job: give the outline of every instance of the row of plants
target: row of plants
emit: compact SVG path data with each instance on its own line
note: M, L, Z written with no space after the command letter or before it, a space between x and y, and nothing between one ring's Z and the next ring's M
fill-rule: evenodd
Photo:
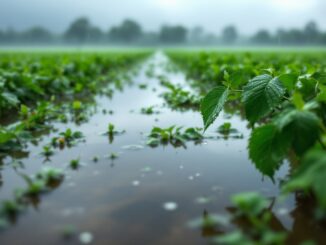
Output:
M90 101L85 101L85 97L89 99L94 95L103 92L110 96L113 93L107 93L109 86L113 84L116 87L121 87L121 82L127 79L131 67L149 55L146 51L127 54L122 53L98 54L43 54L3 53L0 62L0 116L1 120L9 118L0 124L0 152L2 155L11 151L22 149L30 140L35 139L35 132L51 128L51 122L55 120L62 122L66 122L70 119L78 123L86 121L88 117L88 112L87 108Z
M98 94L112 96L114 89L122 89L124 83L128 82L130 74L139 62L150 54L146 52L134 52L136 53L84 54L80 55L74 54L48 54L40 53L35 54L7 53L0 58L0 84L1 88L0 101L0 181L3 167L12 167L18 175L26 181L27 187L14 190L13 198L0 202L0 228L6 228L16 221L19 215L32 205L37 205L38 199L44 194L58 187L64 178L64 170L47 167L32 176L20 172L25 164L18 159L29 157L29 144L39 145L43 135L55 134L42 147L42 152L38 152L47 162L59 150L72 147L81 141L85 140L82 132L73 130L69 128L60 131L52 125L57 122L64 123L72 122L77 124L86 122L92 113L93 97ZM112 124L109 124L107 134L112 141L117 132ZM72 159L69 164L70 169L78 169L81 164L79 159Z
M67 53L57 54L45 53L26 54L22 53L5 53L1 54L0 65L0 117L2 117L12 109L19 109L21 104L31 105L40 100L48 100L55 95L58 100L67 97L89 94L94 94L99 92L103 89L103 85L121 79L125 78L123 71L128 69L134 64L150 54L144 50L143 52L125 53L109 53L95 54L87 53L81 54Z
M251 132L248 142L249 157L260 172L274 181L275 173L284 163L289 163L289 176L281 181L281 190L283 194L294 193L298 196L316 201L314 213L316 220L324 221L326 216L326 193L324 189L326 177L326 68L325 53L318 54L302 53L298 54L284 53L280 54L264 53L250 54L245 53L231 54L170 52L169 56L175 63L185 71L193 86L200 90L205 96L201 101L200 110L202 115L204 129L207 130L214 122L222 110L230 105L236 105L238 113L247 121ZM283 244L282 235L279 242L247 243L250 244ZM236 244L236 238L243 239L243 234L234 234L234 242L228 244ZM253 241L257 241L257 237Z

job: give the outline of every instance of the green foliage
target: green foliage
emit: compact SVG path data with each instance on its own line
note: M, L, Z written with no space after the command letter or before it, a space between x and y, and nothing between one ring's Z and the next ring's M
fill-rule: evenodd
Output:
M80 166L80 160L78 159L72 159L70 162L70 167L73 169L78 169Z
M221 111L227 99L230 90L224 87L220 86L215 88L206 95L202 101L201 106L201 113L203 118L204 124L204 128L206 131L208 127L214 122L218 115Z
M255 122L264 116L265 116L275 108L280 103L285 91L277 77L273 77L270 75L265 74L256 77L249 81L249 83L244 87L244 91L242 97L242 101L243 101L246 113L246 116L251 123Z
M191 108L196 109L198 109L200 104L200 98L192 93L192 92L185 90L179 86L173 84L167 81L164 81L160 83L165 87L170 90L169 91L162 94L163 97L170 107L174 109L178 109L182 110Z
M147 145L151 146L152 147L156 147L160 145L161 144L165 145L170 143L172 146L177 147L181 146L185 147L185 143L188 141L192 141L199 142L203 139L203 135L200 132L201 129L197 128L188 128L182 131L182 127L178 127L172 126L168 128L163 129L165 128L154 127L151 131L151 132L148 136L147 141Z
M30 133L25 130L25 125L22 123L17 123L4 127L0 126L0 152L7 152L22 149L27 141L31 139L31 137Z
M298 155L302 155L317 142L319 135L319 121L315 114L308 111L291 109L285 111L275 118L272 123L262 126L253 130L252 134L249 141L249 155L257 167L263 174L273 178L274 173L279 167L291 146Z
M302 189L311 191L325 210L324 195L321 190L323 175L322 163L325 154L320 149L326 149L326 119L325 115L326 89L325 69L326 65L323 55L311 54L277 54L267 53L261 54L243 53L235 54L195 53L169 52L170 57L187 73L187 77L194 81L193 87L207 94L202 103L201 109L205 130L213 123L226 102L232 108L232 112L248 119L252 128L259 123L257 128L252 129L248 147L250 157L259 171L273 179L275 172L281 165L285 158L289 160L295 174L289 176L289 183L286 190L291 191ZM227 123L218 127L218 133L227 134L231 131L231 125ZM230 235L231 240L244 239L243 234L238 232ZM313 158L310 151L319 150L318 157ZM261 74L262 70L269 74Z
M151 106L147 107L141 108L141 113L147 115L157 114L160 112L155 110L154 111L154 106Z
M286 192L295 191L304 191L308 194L311 190L315 194L321 207L326 211L326 197L325 193L326 175L326 154L324 150L316 150L318 149L309 151L303 159L302 162L298 168L294 173L290 181L283 186L283 190Z
M50 99L50 95L56 95L64 97L68 97L72 94L76 95L83 94L94 94L101 91L102 85L107 81L117 80L121 75L117 73L117 69L121 70L134 64L148 55L148 52L136 52L127 54L122 53L118 54L103 55L99 54L85 54L81 58L79 54L61 54L60 56L55 54L36 54L31 56L27 54L2 54L0 62L0 115L5 114L10 109L19 109L21 104L36 104L37 101ZM79 108L81 104L74 103L74 109Z
M192 228L201 228L203 234L211 234L214 245L215 244L236 245L240 244L253 245L284 245L288 234L278 230L273 225L273 214L270 209L271 201L265 198L258 193L254 192L247 192L238 194L232 196L232 202L234 206L227 208L230 213L228 216L212 215L205 212L204 213L202 218L193 220L188 224Z
M27 187L23 189L18 189L16 190L14 198L10 200L5 200L2 204L0 208L0 220L7 225L28 207L28 205L33 204L33 198L39 198L40 194L46 193L57 187L62 181L64 177L63 170L49 167L46 167L31 177L27 175L21 175L26 182L27 183Z
M81 141L84 137L82 132L78 131L73 131L73 130L69 128L64 131L59 133L59 136L57 137L53 137L51 142L52 146L57 147L63 148L63 147L67 146L69 147Z
M254 130L250 138L249 143L249 155L252 160L259 171L268 176L273 178L275 172L279 167L287 152L289 148L291 141L290 135L286 132L280 132L276 126L271 124L267 124Z

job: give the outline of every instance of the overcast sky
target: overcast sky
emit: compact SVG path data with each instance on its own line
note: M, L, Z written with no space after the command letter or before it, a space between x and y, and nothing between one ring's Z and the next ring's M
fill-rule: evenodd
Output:
M287 28L301 28L308 20L315 20L322 30L326 30L326 0L0 0L0 29L11 27L20 30L36 25L40 25L46 27L55 32L63 32L71 21L80 16L87 16L96 25L106 31L110 26L118 24L125 18L132 18L136 20L142 25L145 30L156 30L162 23L173 24L182 24L188 27L199 25L203 26L206 30L217 33L226 25L233 24L237 26L241 33L246 34L251 34L260 28L266 28L274 32L278 27Z

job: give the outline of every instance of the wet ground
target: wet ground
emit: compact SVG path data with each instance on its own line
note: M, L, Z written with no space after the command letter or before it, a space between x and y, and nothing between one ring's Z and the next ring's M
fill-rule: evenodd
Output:
M25 168L16 170L6 164L1 172L3 184L0 188L0 201L11 198L15 188L27 185L19 173L33 174L43 167L48 166L67 169L63 183L50 193L41 197L35 204L18 217L14 225L0 234L0 244L77 244L90 241L94 244L208 244L209 234L204 230L190 229L187 225L190 221L201 216L206 212L213 214L227 214L231 195L245 191L257 191L268 197L277 197L279 193L279 180L285 177L288 171L286 166L278 172L275 183L261 175L248 158L247 141L250 133L245 122L237 115L227 119L227 115L221 115L207 134L216 136L211 139L205 139L201 144L187 143L187 148L175 148L170 145L153 148L146 146L146 134L150 132L153 126L166 127L173 125L189 127L202 127L201 113L192 111L183 112L173 111L164 105L164 100L159 96L164 90L156 76L150 79L146 74L150 66L154 65L156 75L164 74L172 83L186 84L185 76L182 72L170 73L163 69L169 61L164 54L158 52L143 64L138 74L132 78L132 84L124 87L123 91L115 91L112 98L101 96L96 97L96 112L87 123L81 125L57 123L53 125L61 131L69 127L82 132L85 136L86 141L71 148L56 152L49 162L44 162L44 158L39 155L43 145L49 143L51 135L45 135L38 146L29 145L29 156L22 159ZM276 222L286 230L293 230L294 244L303 237L318 237L323 241L323 232L308 225L304 212L299 211L293 196L281 204L276 205L273 209ZM222 139L217 137L216 128L224 122L229 122L244 135L244 139ZM124 134L115 136L111 145L107 136L101 134L106 131L108 123L112 123L120 130L127 130ZM63 238L64 230L73 226L78 235L69 240ZM159 114L145 115L140 113L141 108L154 105ZM77 171L68 168L70 159L80 158L82 165ZM118 158L112 160L108 156L112 153L118 153ZM147 89L140 89L138 84L147 84ZM113 111L113 115L103 113L103 109ZM93 162L94 155L99 158L98 162Z

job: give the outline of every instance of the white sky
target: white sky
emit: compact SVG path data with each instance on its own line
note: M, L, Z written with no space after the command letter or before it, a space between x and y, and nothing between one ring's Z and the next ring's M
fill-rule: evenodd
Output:
M224 26L230 24L235 24L242 34L251 34L261 28L266 28L274 32L278 27L287 28L301 28L308 20L315 20L322 30L326 30L326 0L0 0L0 28L12 27L19 30L27 28L35 25L41 25L48 28L53 31L60 32L64 30L72 20L80 16L88 16L93 23L106 30L111 26L117 24L127 17L137 20L146 30L156 30L162 23L175 24L182 24L188 27L199 25L212 32L219 33Z

